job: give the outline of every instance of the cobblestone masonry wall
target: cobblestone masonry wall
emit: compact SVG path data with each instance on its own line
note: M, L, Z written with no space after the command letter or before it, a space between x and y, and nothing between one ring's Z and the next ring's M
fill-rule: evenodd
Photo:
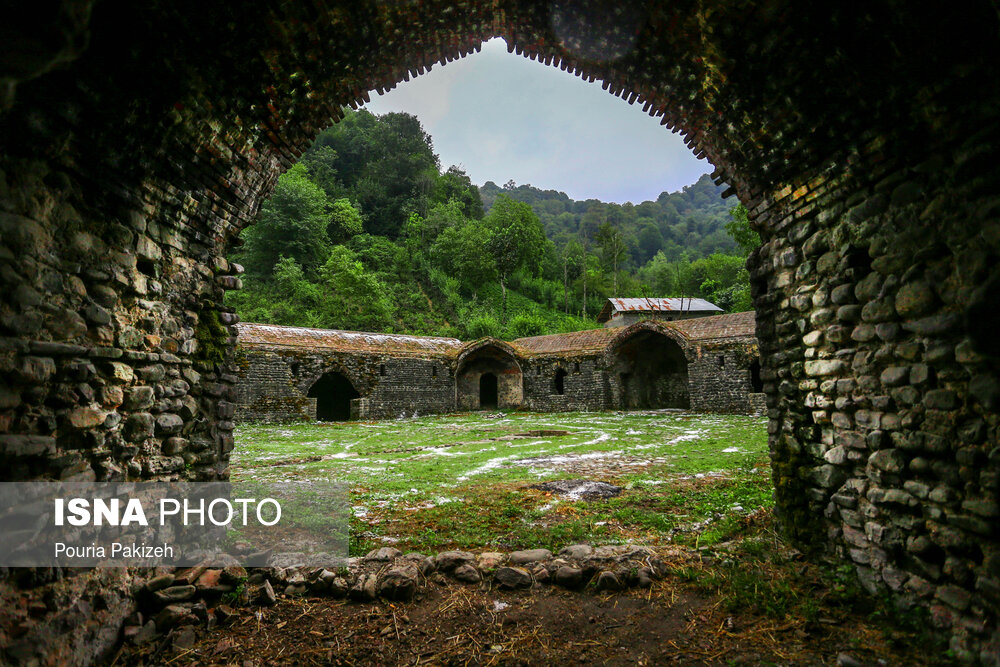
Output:
M478 408L479 374L491 370L499 377L500 409L523 408L544 411L624 409L617 377L606 369L600 356L571 356L520 360L521 367L528 370L522 376L510 362L483 367L481 359L465 364L456 383L454 358L425 359L349 352L320 351L304 347L300 349L239 346L237 354L237 418L252 421L290 421L314 419L309 410L307 395L312 384L327 371L339 372L348 377L365 402L358 419L380 419ZM758 412L750 406L749 364L755 357L756 344L744 341L704 348L693 345L686 392L691 397L691 408L699 411L745 414ZM565 371L563 395L555 393L555 375L560 368ZM719 365L718 358L725 357L726 363Z
M1000 597L1000 551L997 546L1000 390L996 331L1000 232L1000 202L982 195L998 183L996 166L985 162L999 144L995 126L969 141L937 149L918 164L903 166L875 139L855 157L865 168L831 171L809 183L780 193L773 204L754 213L772 221L767 243L752 259L778 511L785 526L801 541L853 563L862 582L870 591L889 590L901 603L927 606L935 626L953 631L952 649L968 660L976 657L972 648L985 641L980 657L991 664L997 656L997 608Z
M757 414L761 409L752 403L751 394L750 364L757 356L756 344L742 342L726 347L716 345L701 347L699 356L688 365L689 392L692 410L698 412L718 412L740 414Z
M338 372L348 378L365 401L358 419L383 419L452 411L455 407L455 385L452 367L448 361L440 359L395 358L382 355L372 356L326 351L321 352L302 350L273 350L259 349L241 350L236 354L239 380L237 384L237 420L282 422L313 419L315 415L310 413L307 395L311 386L326 372Z
M533 360L529 371L525 373L524 382L525 408L546 411L601 410L608 407L607 391L603 373L598 366L600 360L596 357ZM555 384L556 373L560 368L566 372L563 381L564 393L560 395L556 393Z
M502 35L515 52L585 77L679 130L698 157L707 156L748 209L766 244L751 259L778 511L785 530L802 545L854 564L865 585L930 610L961 658L997 662L1000 595L998 545L998 298L1000 291L1000 173L996 158L1000 140L1000 33L995 5L984 0L938 5L888 0L860 8L850 3L659 2L605 6L502 0L428 0L414 3L296 2L195 3L184 0L84 2L58 2L48 12L4 12L9 40L0 59L0 451L4 479L225 478L232 444L234 315L221 306L224 290L239 288L239 269L221 259L238 230L248 224L277 177L342 107L475 50L482 39ZM59 571L0 572L0 643L5 661L86 663L107 647L128 603L128 572L73 575Z

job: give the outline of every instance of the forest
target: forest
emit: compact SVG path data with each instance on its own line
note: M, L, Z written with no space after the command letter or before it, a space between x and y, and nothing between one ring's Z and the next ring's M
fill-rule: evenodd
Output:
M297 163L281 176L253 222L242 233L229 259L245 266L244 289L226 295L244 321L325 328L451 336L469 340L485 336L509 338L594 328L596 316L608 296L690 296L706 298L731 313L751 309L745 258L760 240L749 226L744 207L727 205L708 174L681 190L638 204L572 200L564 193L507 182L503 187L489 181L479 189L459 167L442 168L431 139L415 116L403 113L373 114L360 109L321 133Z

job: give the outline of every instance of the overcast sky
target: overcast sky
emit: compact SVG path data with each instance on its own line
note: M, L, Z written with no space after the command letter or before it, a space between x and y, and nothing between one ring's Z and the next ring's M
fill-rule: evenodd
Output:
M416 115L431 137L444 169L453 164L461 166L478 186L490 180L502 186L507 180L565 192L576 201L591 198L620 203L655 199L662 191L675 192L714 168L705 160L697 160L677 135L668 131L655 119L642 112L641 104L630 105L602 89L600 82L589 83L569 73L508 52L501 38L483 44L482 52L433 69L381 96L374 94L366 109L377 114L400 110Z

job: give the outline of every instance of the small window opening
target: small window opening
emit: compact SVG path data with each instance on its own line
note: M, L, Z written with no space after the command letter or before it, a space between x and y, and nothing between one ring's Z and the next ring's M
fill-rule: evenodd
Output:
M153 278L157 277L157 269L156 265L153 261L146 259L138 259L136 262L136 267L138 271L145 275Z
M750 373L750 378L751 388L753 393L759 393L763 392L763 382L761 376L761 367L759 359L755 359L750 365L749 369Z
M437 368L435 364L433 367L432 365L432 377L437 377Z
M579 373L580 371L580 364L579 362L575 362L574 365L574 373Z
M381 376L385 376L386 374L386 366L382 363L379 368L379 375Z
M564 382L567 372L561 368L556 371L554 381L554 387L556 395L564 395L565 389Z
M299 370L301 365L297 362L293 362L290 366L290 370L292 375L298 375Z
M721 354L718 358L718 364L719 368L725 368L725 356Z

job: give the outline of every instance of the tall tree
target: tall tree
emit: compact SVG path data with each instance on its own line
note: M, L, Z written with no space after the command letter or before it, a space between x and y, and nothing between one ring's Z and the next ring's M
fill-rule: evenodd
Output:
M245 229L242 234L244 247L239 256L252 276L269 277L281 256L292 258L308 274L314 273L330 251L330 244L327 231L329 220L329 203L322 189L309 180L306 166L297 163L280 177L272 194L261 207L256 223Z
M742 255L747 258L754 249L760 246L762 241L758 233L750 225L748 211L743 204L739 204L728 211L732 219L724 225L726 230L736 243Z
M601 248L601 256L606 268L610 268L613 276L613 296L618 296L618 268L626 253L627 248L620 230L610 222L603 224L599 229L597 236L597 241Z
M486 246L494 258L502 292L501 320L506 323L507 299L507 286L510 276L519 269L527 269L531 275L537 275L538 271L537 265L545 239L544 232L540 222L528 204L515 201L505 194L500 194L486 218L489 235Z
M465 217L473 219L482 219L484 215L483 203L478 189L471 181L467 174L460 168L453 165L440 175L435 184L432 200L433 204L444 204L450 201L458 202Z

